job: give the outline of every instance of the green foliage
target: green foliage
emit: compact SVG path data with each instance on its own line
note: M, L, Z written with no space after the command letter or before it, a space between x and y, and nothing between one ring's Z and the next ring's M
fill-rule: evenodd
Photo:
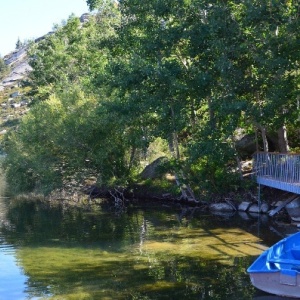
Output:
M168 148L173 157L173 170L183 175L185 183L191 183L203 190L210 189L214 192L227 189L236 189L240 183L236 172L238 155L234 146L234 134L239 127L245 130L261 125L274 131L286 123L289 129L297 127L299 113L298 104L299 69L299 5L293 2L229 1L204 1L200 0L178 1L145 1L128 0L119 2L87 0L90 10L98 9L98 13L83 25L73 16L62 26L57 27L55 33L36 44L32 44L29 53L32 68L29 83L35 102L34 108L24 120L16 133L11 134L6 145L8 174L13 179L15 170L20 170L27 176L22 180L15 180L15 186L22 182L29 188L45 186L50 190L55 186L61 186L85 174L97 174L100 183L111 184L127 183L148 159L147 154L156 155L149 145L153 145L153 141L166 141L163 152Z
M33 70L30 74L29 79L30 86L32 87L32 93L35 97L43 100L48 98L53 92L57 90L61 91L67 86L85 81L89 75L90 64L94 61L90 61L88 55L88 40L93 34L94 28L92 22L87 25L81 30L79 30L80 23L78 18L71 17L65 26L58 28L54 34L47 37L39 43L32 45L29 51L29 62Z
M106 114L106 110L99 108L94 98L85 96L78 88L73 87L75 91L52 95L49 99L39 103L27 114L17 132L10 135L6 144L5 151L10 154L7 159L5 165L10 183L14 181L14 186L21 190L27 190L34 189L40 192L47 193L56 188L62 188L68 185L78 185L87 175L94 174L99 176L99 183L115 182L115 178L121 178L128 174L128 165L126 147L126 135L118 128L118 122L112 120L110 116Z
M101 2L101 0L87 0L86 2L90 10L91 11L97 9Z
M15 46L16 50L17 50L21 49L23 45L23 44L20 39L19 37L16 43L16 48Z
M223 138L217 135L212 136L207 136L201 140L191 142L188 155L190 159L187 163L190 179L198 188L199 194L207 195L207 191L214 193L226 193L232 191L236 191L241 184L239 175L237 169L235 158L235 152L230 143Z
M10 69L11 68L7 65L2 57L0 57L0 79L2 79L9 73Z
M162 157L169 155L169 150L167 141L162 139L163 138L157 138L151 142L147 148L147 153L145 153L145 155L147 159L150 163L157 159L157 158Z

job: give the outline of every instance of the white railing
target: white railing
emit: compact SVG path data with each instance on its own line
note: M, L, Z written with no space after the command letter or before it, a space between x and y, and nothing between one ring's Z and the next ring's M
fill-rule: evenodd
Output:
M259 152L254 155L253 160L253 168L254 174L258 183L265 185L300 194L300 155L296 154L289 154L273 153Z

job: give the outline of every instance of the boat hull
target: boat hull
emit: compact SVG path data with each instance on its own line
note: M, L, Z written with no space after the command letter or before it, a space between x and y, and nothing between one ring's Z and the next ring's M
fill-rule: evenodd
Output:
M281 296L293 298L300 298L300 232L295 234L278 242L260 255L247 270L249 274L252 284L257 288L265 292Z
M300 298L300 276L298 275L295 277L288 276L283 277L280 271L279 271L274 273L254 273L250 274L250 278L253 285L257 288L265 292L273 294L280 296L294 298Z

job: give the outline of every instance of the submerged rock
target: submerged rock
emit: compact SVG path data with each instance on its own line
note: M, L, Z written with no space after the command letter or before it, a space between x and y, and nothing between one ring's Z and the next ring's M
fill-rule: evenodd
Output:
M219 203L213 203L209 205L209 209L214 212L218 211L219 212L234 212L235 210L235 208L231 205L227 203L223 202Z

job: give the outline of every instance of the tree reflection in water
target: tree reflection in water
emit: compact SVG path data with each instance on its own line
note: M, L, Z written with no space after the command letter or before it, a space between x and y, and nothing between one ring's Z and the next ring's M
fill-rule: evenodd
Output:
M194 213L192 218L179 220L178 215L173 209L164 208L132 209L125 214L117 216L96 206L87 211L79 208L64 209L58 206L54 207L41 203L26 201L28 202L12 202L6 217L13 226L2 228L2 233L7 242L15 246L18 263L28 278L26 291L29 297L43 297L57 299L183 299L252 299L255 292L245 271L251 261L265 249L259 238L247 232L248 224L237 224L235 219L228 220L209 215Z

